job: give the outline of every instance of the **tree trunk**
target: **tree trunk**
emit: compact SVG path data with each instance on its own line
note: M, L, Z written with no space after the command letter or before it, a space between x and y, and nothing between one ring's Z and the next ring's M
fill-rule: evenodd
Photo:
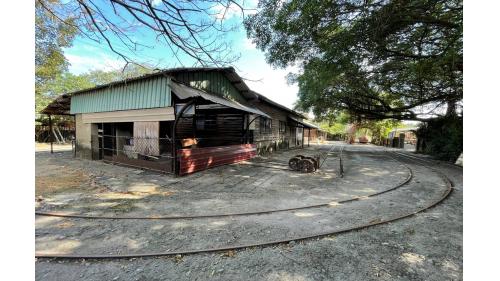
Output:
M448 101L447 104L446 116L453 116L457 114L456 111L456 102L454 101Z

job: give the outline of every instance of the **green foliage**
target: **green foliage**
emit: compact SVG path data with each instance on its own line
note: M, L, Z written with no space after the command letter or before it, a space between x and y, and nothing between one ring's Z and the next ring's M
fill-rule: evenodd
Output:
M332 112L327 116L325 116L315 119L320 122L320 128L328 133L332 135L345 135L349 123L351 118L348 113L342 112Z
M432 155L439 159L447 161L456 161L463 149L463 118L456 116L449 116L445 117L439 118L423 124L417 131L417 137L424 142L421 152Z
M320 128L328 133L332 135L343 135L345 134L347 129L347 125L346 124L336 123L331 124L327 122L323 122L321 123L320 124Z
M68 63L64 56L62 48L70 47L74 38L77 33L77 29L72 26L75 19L70 16L64 19L66 23L62 22L53 15L43 8L39 1L35 1L35 79L37 88L42 84L54 79L68 69ZM56 0L51 0L49 1L44 1L44 5L51 6L54 10L63 4Z
M392 119L382 120L370 120L364 119L356 120L348 113L344 111L340 111L318 120L322 121L320 124L321 129L333 135L346 135L348 130L349 124L356 124L357 130L355 134L357 138L364 135L372 137L372 141L379 142L383 138L387 137L391 130L402 127L404 125L400 121Z
M55 85L60 85L61 82L55 80L67 80L67 78L62 76L67 69L69 64L64 56L63 48L71 46L77 31L71 24L74 22L74 18L69 17L64 19L69 24L64 24L52 14L42 7L39 1L35 1L35 112L38 112L46 106L47 106L52 98L52 93L56 92L60 89L50 89ZM44 1L44 5L48 5L55 9L62 4L57 0L51 0L49 1Z
M52 79L41 84L38 88L38 94L35 95L35 109L37 113L47 106L51 101L61 94L70 92L95 86L95 85L88 77L88 75L83 75L77 76L67 72L68 73L61 74Z
M284 67L301 62L302 72L289 77L299 85L299 108L307 111L311 109L317 117L327 116L331 111L346 110L354 115L374 119L423 120L415 110L423 105L443 108L447 104L451 110L462 98L462 59L463 55L462 30L462 0L369 1L361 0L291 0L287 1L264 0L259 2L258 13L249 17L245 22L247 33L261 50L265 51L267 61L275 66Z
M386 119L388 120L380 120L378 121L370 120L362 122L360 126L358 127L369 129L371 132L372 141L375 142L379 142L384 138L388 137L389 132L397 128L400 128L402 125L400 121L391 119Z

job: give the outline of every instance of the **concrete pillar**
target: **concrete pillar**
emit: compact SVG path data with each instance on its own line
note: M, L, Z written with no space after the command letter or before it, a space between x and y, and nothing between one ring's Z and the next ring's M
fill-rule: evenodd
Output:
M97 136L98 131L97 128L97 124L83 123L82 118L82 114L75 114L75 128L76 138L77 156L81 158L88 159L92 159L92 135ZM95 138L94 142L97 142L97 138ZM94 145L98 145L97 143Z

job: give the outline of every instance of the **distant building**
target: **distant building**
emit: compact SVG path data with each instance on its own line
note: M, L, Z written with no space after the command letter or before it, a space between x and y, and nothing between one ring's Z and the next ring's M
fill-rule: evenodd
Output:
M394 147L403 148L405 147L405 144L410 144L408 145L414 146L418 143L417 142L416 132L418 128L414 127L410 127L412 128L398 128L393 130L389 132L387 141L386 145Z

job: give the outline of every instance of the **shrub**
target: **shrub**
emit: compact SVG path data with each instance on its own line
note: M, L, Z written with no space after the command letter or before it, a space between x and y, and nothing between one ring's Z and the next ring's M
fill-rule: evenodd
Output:
M417 151L431 155L441 160L450 161L454 162L463 150L463 118L459 116L445 116L430 121L421 125L417 132L417 136L420 144Z

